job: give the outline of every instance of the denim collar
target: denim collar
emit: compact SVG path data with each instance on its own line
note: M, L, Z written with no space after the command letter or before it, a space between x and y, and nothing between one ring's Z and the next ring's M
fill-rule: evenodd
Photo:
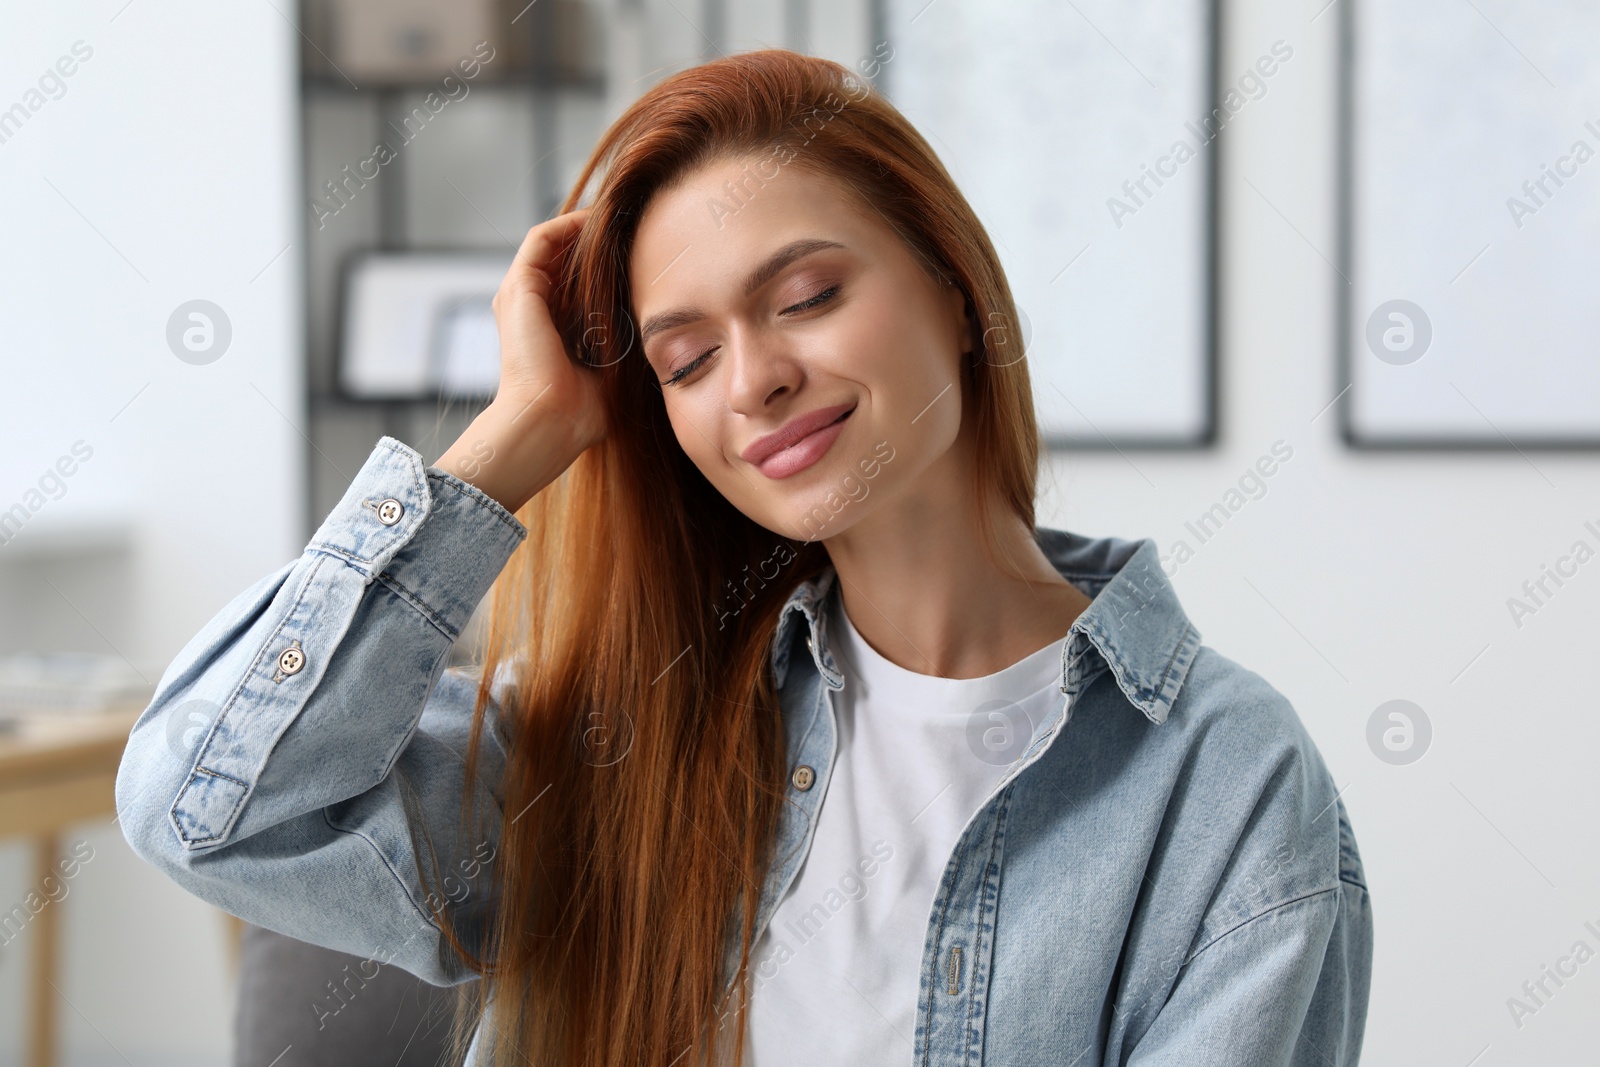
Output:
M1058 572L1094 600L1074 623L1064 644L1061 687L1068 695L1080 692L1104 670L1109 670L1126 699L1155 724L1164 722L1200 646L1200 635L1186 616L1160 564L1154 541L1087 537L1040 526L1034 530L1037 543ZM801 583L790 595L779 617L771 660L777 685L783 686L799 619L807 625L807 645L819 674L832 689L843 688L843 679L828 643L826 602L837 580L836 570L831 565L815 578Z

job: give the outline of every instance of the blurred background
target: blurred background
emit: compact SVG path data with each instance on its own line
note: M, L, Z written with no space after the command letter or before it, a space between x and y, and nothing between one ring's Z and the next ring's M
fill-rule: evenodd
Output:
M604 126L657 79L723 53L779 45L834 58L886 93L931 140L991 230L1016 290L1049 455L1040 524L1152 540L1206 642L1262 674L1291 698L1342 790L1372 885L1377 942L1364 1064L1504 1065L1594 1062L1600 1035L1600 702L1592 685L1600 618L1600 10L1577 0L1289 0L1005 0L248 0L109 0L51 6L0 0L0 362L0 1065L429 1062L437 1005L402 980L349 984L348 961L266 944L135 859L112 823L111 782L125 732L180 646L235 593L294 557L383 433L437 458L493 389L496 345L487 302L523 233L561 202ZM296 976L267 989L268 967Z

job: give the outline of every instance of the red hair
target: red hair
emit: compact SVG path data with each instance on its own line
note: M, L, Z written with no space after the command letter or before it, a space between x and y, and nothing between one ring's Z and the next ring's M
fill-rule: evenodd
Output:
M627 270L637 223L652 196L711 159L741 154L777 160L837 180L871 206L935 274L959 286L967 298L975 358L963 382L965 417L974 421L981 526L992 549L999 521L1032 522L1039 445L1026 364L1004 341L1021 336L1006 279L983 227L926 141L887 101L839 64L778 49L736 55L683 71L651 88L605 132L562 210L590 199L590 217L560 267L553 312L578 357L599 369L611 432L518 513L530 532L494 587L468 769L474 772L491 680L507 672L516 682L501 701L510 748L501 810L528 814L504 825L493 870L496 902L487 952L475 956L440 914L451 943L483 977L474 1006L495 1002L480 1041L490 1062L576 1067L718 1063L718 1044L730 1040L738 1064L744 1038L742 1000L756 911L787 786L783 725L769 664L778 613L791 590L829 565L822 544L781 538L740 513L704 478L676 442L657 381L635 344ZM729 937L741 945L736 975L722 971Z

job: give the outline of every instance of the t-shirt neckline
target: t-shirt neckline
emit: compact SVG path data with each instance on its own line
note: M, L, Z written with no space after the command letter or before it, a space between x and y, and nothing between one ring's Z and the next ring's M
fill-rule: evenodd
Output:
M834 650L849 684L853 681L875 695L891 692L897 698L890 704L915 714L950 707L973 708L987 700L1019 701L1060 685L1062 647L1067 638L1066 634L995 673L974 678L949 678L910 671L881 655L864 640L844 610L837 592L830 600L829 634L833 637Z

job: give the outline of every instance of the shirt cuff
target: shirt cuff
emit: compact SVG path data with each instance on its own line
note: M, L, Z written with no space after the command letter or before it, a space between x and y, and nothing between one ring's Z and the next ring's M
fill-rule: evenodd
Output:
M471 614L528 532L512 513L477 488L440 468L425 466L419 452L388 436L382 438L339 502L308 544L308 550L332 554L370 579L382 580L452 638L459 636Z

